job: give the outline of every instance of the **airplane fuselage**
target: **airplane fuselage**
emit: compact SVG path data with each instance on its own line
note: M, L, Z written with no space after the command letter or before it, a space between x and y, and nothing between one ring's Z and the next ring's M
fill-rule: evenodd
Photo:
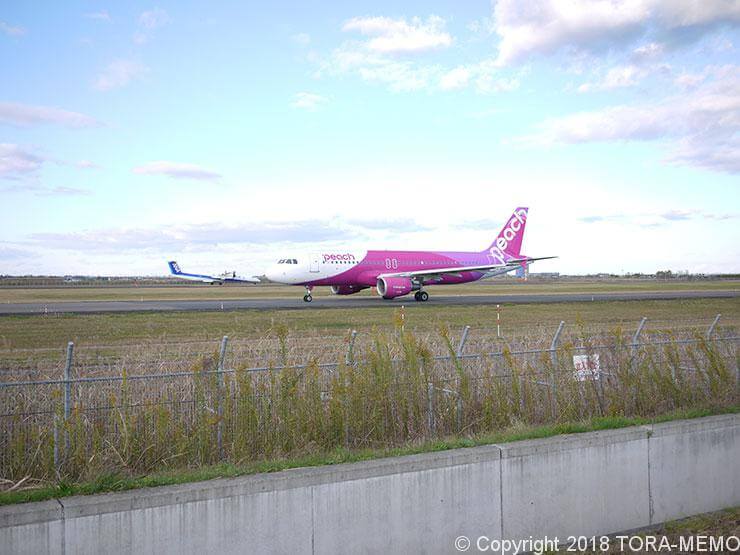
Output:
M366 288L376 286L379 276L386 274L424 270L431 270L458 266L463 267L491 264L495 261L491 254L475 252L395 251L368 250L370 251L318 251L306 254L296 258L284 259L286 262L273 265L266 273L266 277L272 281L286 284L310 286L357 286ZM461 271L461 272L421 279L423 285L440 284L456 284L477 281L490 272L480 271Z
M395 274L405 272L426 271L444 268L482 266L494 263L494 256L489 253L454 251L390 251L370 250L368 251L318 251L305 254L295 258L287 258L272 266L265 274L269 280L285 284L309 286L328 285L337 288L334 293L347 294L378 285L378 278L386 274ZM418 289L418 285L447 285L477 281L483 277L504 273L504 271L463 271L419 278L412 283L412 290Z

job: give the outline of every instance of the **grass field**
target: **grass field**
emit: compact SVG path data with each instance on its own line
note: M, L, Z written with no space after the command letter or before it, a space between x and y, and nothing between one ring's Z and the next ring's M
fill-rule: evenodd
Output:
M48 496L131 488L208 476L213 464L217 475L269 470L276 459L279 468L335 462L338 453L347 460L425 450L477 444L510 429L566 431L594 418L617 425L626 418L649 419L677 413L737 410L735 339L705 343L702 338L717 313L724 315L716 333L726 338L736 335L740 317L740 298L508 305L501 308L501 338L496 335L497 312L494 304L444 307L414 303L404 308L382 305L375 308L260 311L29 315L0 317L0 379L7 382L61 378L67 340L76 342L72 376L97 380L72 385L70 416L63 415L64 387L58 384L20 385L0 389L0 477L9 480L9 488L27 476L34 486L43 485ZM602 381L582 385L573 380L573 353L596 349L608 373ZM694 343L645 345L636 350L628 344L641 317L649 318L642 340L687 339ZM220 382L212 372L222 335L231 337L224 367L230 372ZM471 327L464 354L490 353L483 358L456 359L455 351L464 325ZM556 356L545 351L560 320L567 323ZM345 364L350 329L358 330L354 362ZM57 464L52 445L64 445L63 436L70 440ZM306 367L275 370L275 366L306 363ZM254 365L274 370L252 372Z
M69 340L79 346L129 344L189 340L216 340L225 335L235 338L266 337L280 327L286 327L291 334L316 336L344 334L351 329L368 332L375 328L392 328L399 315L399 309L383 306L377 308L262 311L133 313L76 315L70 314L7 316L0 317L0 350L47 348L63 348ZM736 327L740 322L740 298L725 299L703 299L510 305L501 307L501 329L503 338L523 334L553 334L560 321L566 321L566 330L579 322L591 328L634 330L642 317L648 317L646 330L679 329L706 329L718 313L723 314L719 325ZM486 329L489 334L496 328L496 307L491 305L438 307L413 303L404 308L405 329L418 331L438 329L441 324L455 329L469 324L474 334Z
M303 294L303 288L277 285L244 286L234 285L221 286L197 285L181 285L168 287L70 287L47 288L0 288L0 303L13 303L115 300L222 300L264 298L300 298ZM427 286L430 295L443 295L447 296L464 295L560 294L582 293L727 290L740 291L740 280L675 281L665 282L650 280L570 280L521 282L513 279L492 280L471 284L448 286ZM317 287L314 294L319 297L331 295L328 287ZM360 296L369 296L377 294L369 289L356 294Z

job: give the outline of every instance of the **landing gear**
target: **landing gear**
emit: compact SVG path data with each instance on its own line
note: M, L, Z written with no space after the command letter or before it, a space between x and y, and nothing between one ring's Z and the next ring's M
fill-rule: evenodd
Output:
M312 286L306 286L306 293L303 298L304 302L308 302L309 304L312 300L312 297L311 292L313 288Z
M421 291L417 291L414 295L415 301L420 302L425 302L428 300L429 296L427 292L422 290Z

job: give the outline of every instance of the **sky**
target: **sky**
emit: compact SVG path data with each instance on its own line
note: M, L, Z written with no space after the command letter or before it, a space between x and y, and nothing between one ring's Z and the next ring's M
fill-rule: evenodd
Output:
M172 258L186 271L261 274L270 262L304 251L354 248L454 250L483 250L517 205L531 208L522 251L531 256L558 255L558 260L538 262L531 270L566 273L683 271L711 273L740 272L740 0L535 0L374 2L3 2L0 11L0 274L164 275Z

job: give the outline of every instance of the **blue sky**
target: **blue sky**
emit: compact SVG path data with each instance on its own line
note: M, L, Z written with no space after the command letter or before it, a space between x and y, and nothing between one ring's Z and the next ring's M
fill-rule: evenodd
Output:
M257 273L282 254L322 247L484 249L515 206L531 207L524 247L530 256L560 255L536 269L569 273L674 270L740 272L740 2L728 0L503 1L493 2L377 2L328 3L296 2L142 3L30 2L0 7L0 274L163 274L166 259L176 258L185 269Z

